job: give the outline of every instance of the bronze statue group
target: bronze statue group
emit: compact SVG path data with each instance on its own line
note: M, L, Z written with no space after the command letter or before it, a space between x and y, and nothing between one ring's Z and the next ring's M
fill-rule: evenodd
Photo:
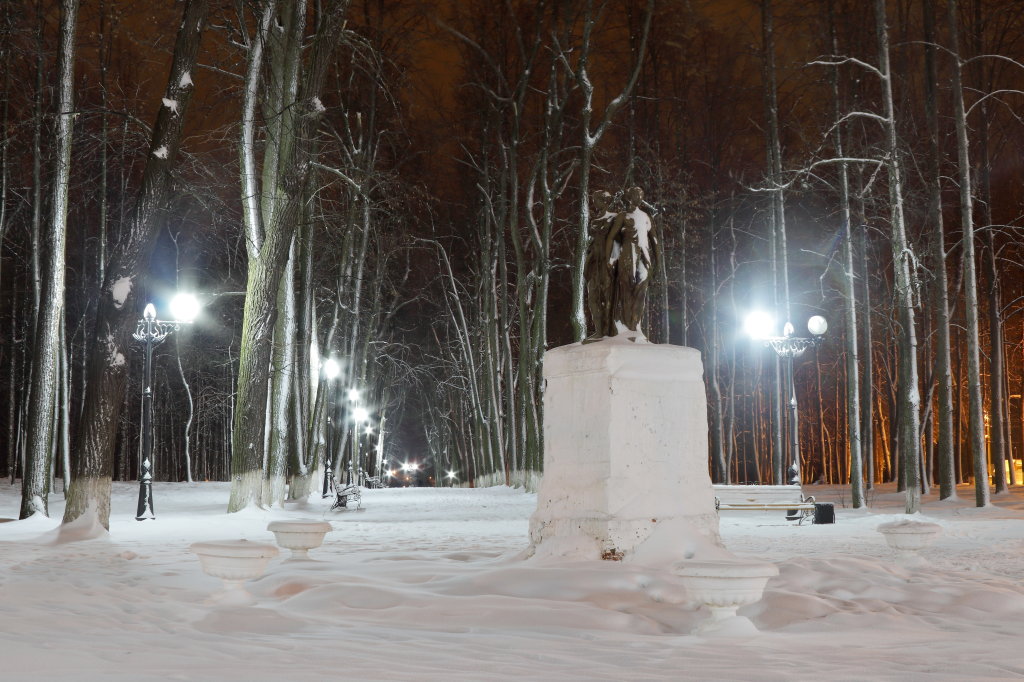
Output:
M584 341L589 342L622 334L631 338L644 338L639 328L644 311L647 290L661 252L660 240L650 216L640 208L644 192L638 187L632 187L625 192L621 206L616 206L611 195L606 191L594 192L593 199L594 214L590 223L590 244L584 266L588 309L595 332Z

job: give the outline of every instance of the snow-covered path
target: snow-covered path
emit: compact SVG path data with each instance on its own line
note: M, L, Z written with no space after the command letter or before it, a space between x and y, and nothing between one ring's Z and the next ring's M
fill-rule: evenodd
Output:
M226 515L227 483L157 484L154 491L157 521L134 521L136 485L116 483L110 536L75 542L56 542L61 494L50 496L53 518L0 523L0 680L225 680L229 679L464 680L995 680L1024 679L1024 494L1019 490L978 511L967 488L955 504L927 498L924 517L944 526L944 534L925 554L929 566L912 572L895 565L876 526L900 517L901 497L891 492L874 494L870 512L839 508L837 525L794 527L772 513L723 514L721 534L731 552L776 562L780 569L761 603L743 610L762 631L751 637L689 635L706 615L687 605L688 597L670 572L613 562L540 563L521 559L535 496L511 489L399 489L366 491L363 512L330 513L320 499L275 510ZM203 574L188 547L194 541L237 538L273 543L267 522L287 518L327 518L336 529L309 562L273 561L264 577L247 585L258 601L244 608L208 604L220 582ZM0 517L17 516L18 487L0 486ZM841 490L815 489L818 500L842 501Z

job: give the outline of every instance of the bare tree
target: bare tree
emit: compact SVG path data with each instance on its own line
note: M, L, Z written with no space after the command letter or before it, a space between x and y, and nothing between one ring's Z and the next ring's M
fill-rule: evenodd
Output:
M947 0L947 16L949 31L949 39L954 55L951 83L957 139L958 161L958 177L960 188L960 212L962 232L964 285L968 366L967 371L968 399L968 440L972 457L977 507L987 506L990 500L987 454L985 444L982 398L978 300L972 189L969 144L963 96L962 73L962 63L959 54L959 35L957 13L957 0Z
M305 195L306 180L312 167L314 126L323 109L319 97L348 2L336 2L319 17L307 62L303 67L302 48L306 24L305 0L279 4L274 0L265 0L260 4L259 27L249 46L248 67L244 83L242 126L240 145L242 201L246 248L249 258L237 384L237 399L232 431L232 489L227 511L234 512L262 502L268 385L273 330L277 311L276 300ZM256 111L265 86L265 116L270 129L262 160L262 174L257 172ZM270 47L270 63L264 63L264 50ZM264 71L269 71L269 81L264 85Z
M194 69L208 9L208 0L187 0L177 36L168 81L152 134L150 146L142 178L127 225L122 228L118 242L111 249L98 304L95 328L89 350L86 393L84 397L79 432L72 451L73 479L67 496L64 523L72 522L91 508L105 527L109 527L110 499L114 446L127 383L130 336L137 319L137 293L160 228L173 185L172 171L178 154L186 114L194 89L191 74Z
M60 327L63 321L65 277L65 252L74 111L73 85L78 0L61 0L61 44L58 60L58 78L56 151L53 170L50 225L43 291L35 333L27 427L27 450L22 485L21 519L37 513L46 515L55 432L60 344Z
M938 392L937 420L938 428L937 458L940 499L956 498L954 450L952 370L950 339L950 317L941 196L940 147L937 96L938 76L935 56L936 46L934 8L932 3L925 1L922 5L925 48L925 98L926 120L929 139L926 176L928 195L927 221L930 226L933 251L934 298L932 304L935 311L935 323L937 334L935 350L936 365L934 371Z

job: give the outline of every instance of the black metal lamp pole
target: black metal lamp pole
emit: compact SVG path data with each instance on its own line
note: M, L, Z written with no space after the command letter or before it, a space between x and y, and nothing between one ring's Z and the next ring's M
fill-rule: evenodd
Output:
M340 367L337 361L330 357L323 361L320 372L321 384L318 390L318 401L323 400L322 406L326 416L324 428L325 452L322 498L332 497L336 490L336 481L334 476L333 467L338 440L337 433L337 413L338 409L334 392L335 388L334 381L339 375Z
M136 520L155 519L152 491L152 470L153 452L152 429L152 405L153 401L152 378L152 355L153 347L161 342L172 332L179 328L180 323L157 320L154 306L148 303L144 310L143 319L139 321L137 329L132 337L145 344L144 379L142 405L142 427L141 440L142 448L139 475L140 487Z
M327 391L326 405L327 416L325 432L325 464L322 493L322 498L327 498L332 496L335 492L334 485L333 466L334 450L334 437L335 403L333 399L333 387L329 387Z
M347 472L347 484L353 484L354 467L358 459L358 422L353 422L352 433L352 451Z
M783 336L775 337L767 337L763 339L779 357L786 360L786 388L788 395L789 420L791 427L789 457L791 463L787 477L787 483L797 485L801 482L800 469L798 411L794 377L794 358L800 355L809 348L816 347L821 343L827 324L819 315L810 319L809 329L812 333L811 337L796 337L792 335L794 330L790 323L786 323Z

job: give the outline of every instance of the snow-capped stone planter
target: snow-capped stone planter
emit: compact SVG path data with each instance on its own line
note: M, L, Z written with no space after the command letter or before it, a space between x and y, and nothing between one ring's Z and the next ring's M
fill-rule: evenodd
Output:
M279 550L272 545L256 543L245 540L226 540L193 543L190 548L197 556L204 572L223 581L225 590L220 594L214 596L213 601L232 604L246 604L253 602L253 597L244 588L243 582L261 577L271 559L279 555Z
M888 545L893 549L897 562L907 565L919 565L925 561L917 552L930 545L942 531L942 527L935 523L905 519L897 521L880 524L877 529L885 538Z
M306 520L282 520L271 522L268 526L268 530L274 533L277 544L281 547L291 550L290 560L309 559L308 551L320 547L323 543L326 533L333 530L333 526L326 521Z
M755 603L761 599L768 580L778 574L778 569L774 564L742 561L716 560L679 562L674 567L673 572L680 577L693 601L708 607L712 616L698 628L698 632L708 632L725 629L736 633L757 631L750 619L737 615L737 608ZM726 621L732 621L728 628L724 628Z

